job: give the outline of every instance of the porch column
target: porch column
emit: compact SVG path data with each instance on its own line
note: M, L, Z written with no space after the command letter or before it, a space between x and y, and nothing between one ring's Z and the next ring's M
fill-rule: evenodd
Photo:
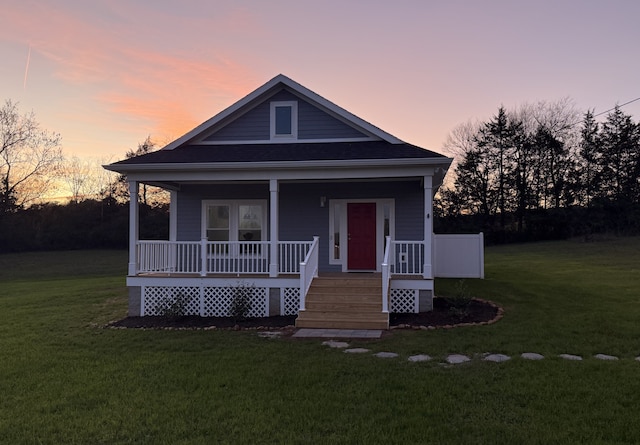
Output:
M137 272L137 245L139 230L139 208L138 204L139 196L139 183L136 181L128 181L130 198L129 232L129 252L128 275L131 276L135 276Z
M279 204L278 200L279 196L279 184L277 179L271 179L269 184L270 196L270 253L269 276L272 277L277 277L279 268L278 261L278 222Z
M433 278L432 263L433 254L432 250L433 226L433 203L432 180L432 176L424 176L424 255L423 278L428 279Z

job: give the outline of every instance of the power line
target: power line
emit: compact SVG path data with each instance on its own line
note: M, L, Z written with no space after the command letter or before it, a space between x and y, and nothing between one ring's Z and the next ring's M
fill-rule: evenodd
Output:
M617 105L614 107L599 113L592 116L594 118L605 114L615 110L617 106L617 108L621 108L627 105L640 100L640 97L634 99L624 103L620 105ZM566 128L571 128L578 125L582 124L583 122L584 121L580 120L566 126Z
M616 109L616 107L618 108L622 108L622 107L637 101L640 100L640 97L637 98L627 102L620 105L616 105L616 106L612 108L594 115L594 118L610 112Z

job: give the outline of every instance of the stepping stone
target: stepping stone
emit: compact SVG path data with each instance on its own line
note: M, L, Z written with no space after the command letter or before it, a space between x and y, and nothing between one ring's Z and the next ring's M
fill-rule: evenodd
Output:
M560 354L559 357L564 358L562 359L577 361L582 361L582 357L577 355L567 354Z
M398 357L398 355L397 353L389 352L380 352L373 355L377 356L375 357L384 358L393 358Z
M510 357L506 355L502 354L491 354L486 356L483 360L485 361L496 362L501 363L499 362L504 362L510 359Z
M450 364L459 364L470 361L471 360L468 356L460 354L452 354L448 356L447 355L446 362Z
M281 337L282 336L282 332L278 331L265 331L263 332L259 332L258 335L259 337L272 339Z
M353 348L349 349L345 349L344 352L347 353L357 354L361 353L365 353L370 352L370 349L362 348Z
M639 356L635 358L636 361L640 361L640 356Z
M432 357L428 355L421 354L419 355L414 355L409 357L408 360L408 361L413 362L422 362L429 361L433 358Z
M346 348L350 345L346 342L343 342L339 341L330 340L328 341L323 341L322 345L331 347L332 348Z
M532 353L528 352L529 353L523 353L521 354L521 358L529 360L540 360L544 359L544 356L540 354L536 353Z
M596 354L594 357L597 359L601 360L612 361L618 360L618 357L610 355L602 354Z

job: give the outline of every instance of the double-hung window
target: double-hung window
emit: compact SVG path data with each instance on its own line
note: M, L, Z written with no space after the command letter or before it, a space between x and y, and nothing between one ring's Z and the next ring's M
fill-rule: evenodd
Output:
M203 201L203 237L212 242L229 242L224 249L224 253L229 253L229 244L237 245L238 249L233 249L230 253L260 253L261 249L258 242L266 240L267 228L266 201L249 201L241 200L235 201L222 200L218 201Z

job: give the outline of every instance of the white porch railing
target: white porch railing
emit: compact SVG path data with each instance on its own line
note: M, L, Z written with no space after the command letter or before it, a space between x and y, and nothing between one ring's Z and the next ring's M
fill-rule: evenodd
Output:
M206 267L203 271L203 275L210 273L232 273L236 274L249 273L269 273L269 267L268 261L269 257L269 241L263 241L252 242L248 241L216 242L211 242L203 240L204 249L206 256L202 258Z
M391 257L389 260L392 267L391 272L395 274L406 275L422 275L425 261L424 241L403 241L393 240L391 243L390 253Z
M319 253L319 237L314 236L313 242L304 260L300 265L300 311L305 311L305 299L313 279L318 276Z
M269 273L269 262L271 245L269 241L247 242L243 241L229 242L211 242L207 240L195 241L145 241L137 241L136 250L136 257L137 273L171 273L198 274L202 275L227 273L234 274L254 273L258 274ZM278 253L279 273L294 274L300 273L300 265L306 257L313 243L312 241L280 241L278 245Z
M392 242L391 237L387 235L385 242L385 247L383 261L381 266L382 278L382 312L389 312L389 291L391 275L390 266L389 261Z
M304 262L307 255L312 246L313 241L283 241L278 243L278 253L279 273L286 274L296 274L300 272L300 264Z

